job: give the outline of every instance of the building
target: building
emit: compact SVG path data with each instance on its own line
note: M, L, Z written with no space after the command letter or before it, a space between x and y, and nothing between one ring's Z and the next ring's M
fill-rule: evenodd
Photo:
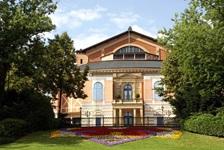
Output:
M87 125L95 126L108 125L114 125L118 126L152 124L161 124L163 121L163 117L173 117L172 108L168 103L162 101L162 97L159 96L154 89L157 87L165 87L159 84L162 77L160 74L160 70L162 65L162 61L166 58L166 52L161 44L157 43L157 41L150 37L134 31L129 26L128 30L122 33L82 50L77 51L77 64L82 70L87 64L90 68L89 75L84 90L88 97L85 99L75 99L64 96L61 104L61 112L68 114L68 118L82 118L81 122L82 126Z

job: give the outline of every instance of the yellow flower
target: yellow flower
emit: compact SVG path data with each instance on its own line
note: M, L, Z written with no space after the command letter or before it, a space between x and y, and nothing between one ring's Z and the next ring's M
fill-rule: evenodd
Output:
M60 132L60 130L58 130L53 132L52 132L50 136L50 138L54 138L58 137L58 135Z
M171 132L175 133L170 137L173 139L178 139L182 136L182 132L180 131L174 130Z
M50 136L50 138L54 138L65 137L76 137L76 132L67 132L58 130L53 132L52 132Z
M178 139L182 136L182 132L181 131L173 130L172 131L170 135L158 135L150 137L152 138L167 138Z
M122 135L122 132L111 132L110 135Z

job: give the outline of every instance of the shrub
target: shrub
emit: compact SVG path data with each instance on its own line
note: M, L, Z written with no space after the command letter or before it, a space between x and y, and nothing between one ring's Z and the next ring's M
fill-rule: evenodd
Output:
M115 99L120 99L121 98L120 94L116 94L115 97Z
M4 94L6 95L5 99L8 100L9 98L10 103L5 103L5 109L6 107L5 113L6 111L9 118L13 118L25 120L28 124L28 127L29 131L47 130L55 127L57 123L55 120L53 111L51 103L49 98L39 93L38 93L31 89L24 89L26 90L22 90L19 94L13 94L14 96L14 101L15 102L11 103L13 98L9 96L11 95L9 94ZM18 97L15 96L17 95Z
M15 139L13 138L4 138L0 137L0 145L11 143L15 141Z
M27 132L27 125L26 121L18 119L7 119L0 121L0 137L5 138L10 138L15 139L20 137L26 134Z
M208 135L222 137L224 136L224 118L219 116L214 116L211 114L197 114L190 117L190 118L186 120L184 124L185 130L196 133Z
M136 93L138 94L135 94L135 98L140 98L140 94Z

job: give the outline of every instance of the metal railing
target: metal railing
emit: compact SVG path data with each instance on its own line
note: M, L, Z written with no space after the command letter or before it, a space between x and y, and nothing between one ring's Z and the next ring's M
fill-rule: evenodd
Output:
M179 126L177 118L173 117L87 117L83 118L65 118L61 123L61 127L67 128L78 127L89 127L106 126L110 127L113 126L117 126L115 127L122 126L120 127L129 126L146 126L165 127L179 127Z
M142 99L127 99L129 100L125 99L115 99L114 101L113 99L113 104L117 104L118 102L118 104L123 103L143 103Z

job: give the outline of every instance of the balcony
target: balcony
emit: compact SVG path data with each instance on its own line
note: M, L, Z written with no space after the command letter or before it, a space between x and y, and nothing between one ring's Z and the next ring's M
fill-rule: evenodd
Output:
M143 102L144 101L140 98L138 99L127 99L129 100L125 99L115 99L113 100L113 104L142 104Z

